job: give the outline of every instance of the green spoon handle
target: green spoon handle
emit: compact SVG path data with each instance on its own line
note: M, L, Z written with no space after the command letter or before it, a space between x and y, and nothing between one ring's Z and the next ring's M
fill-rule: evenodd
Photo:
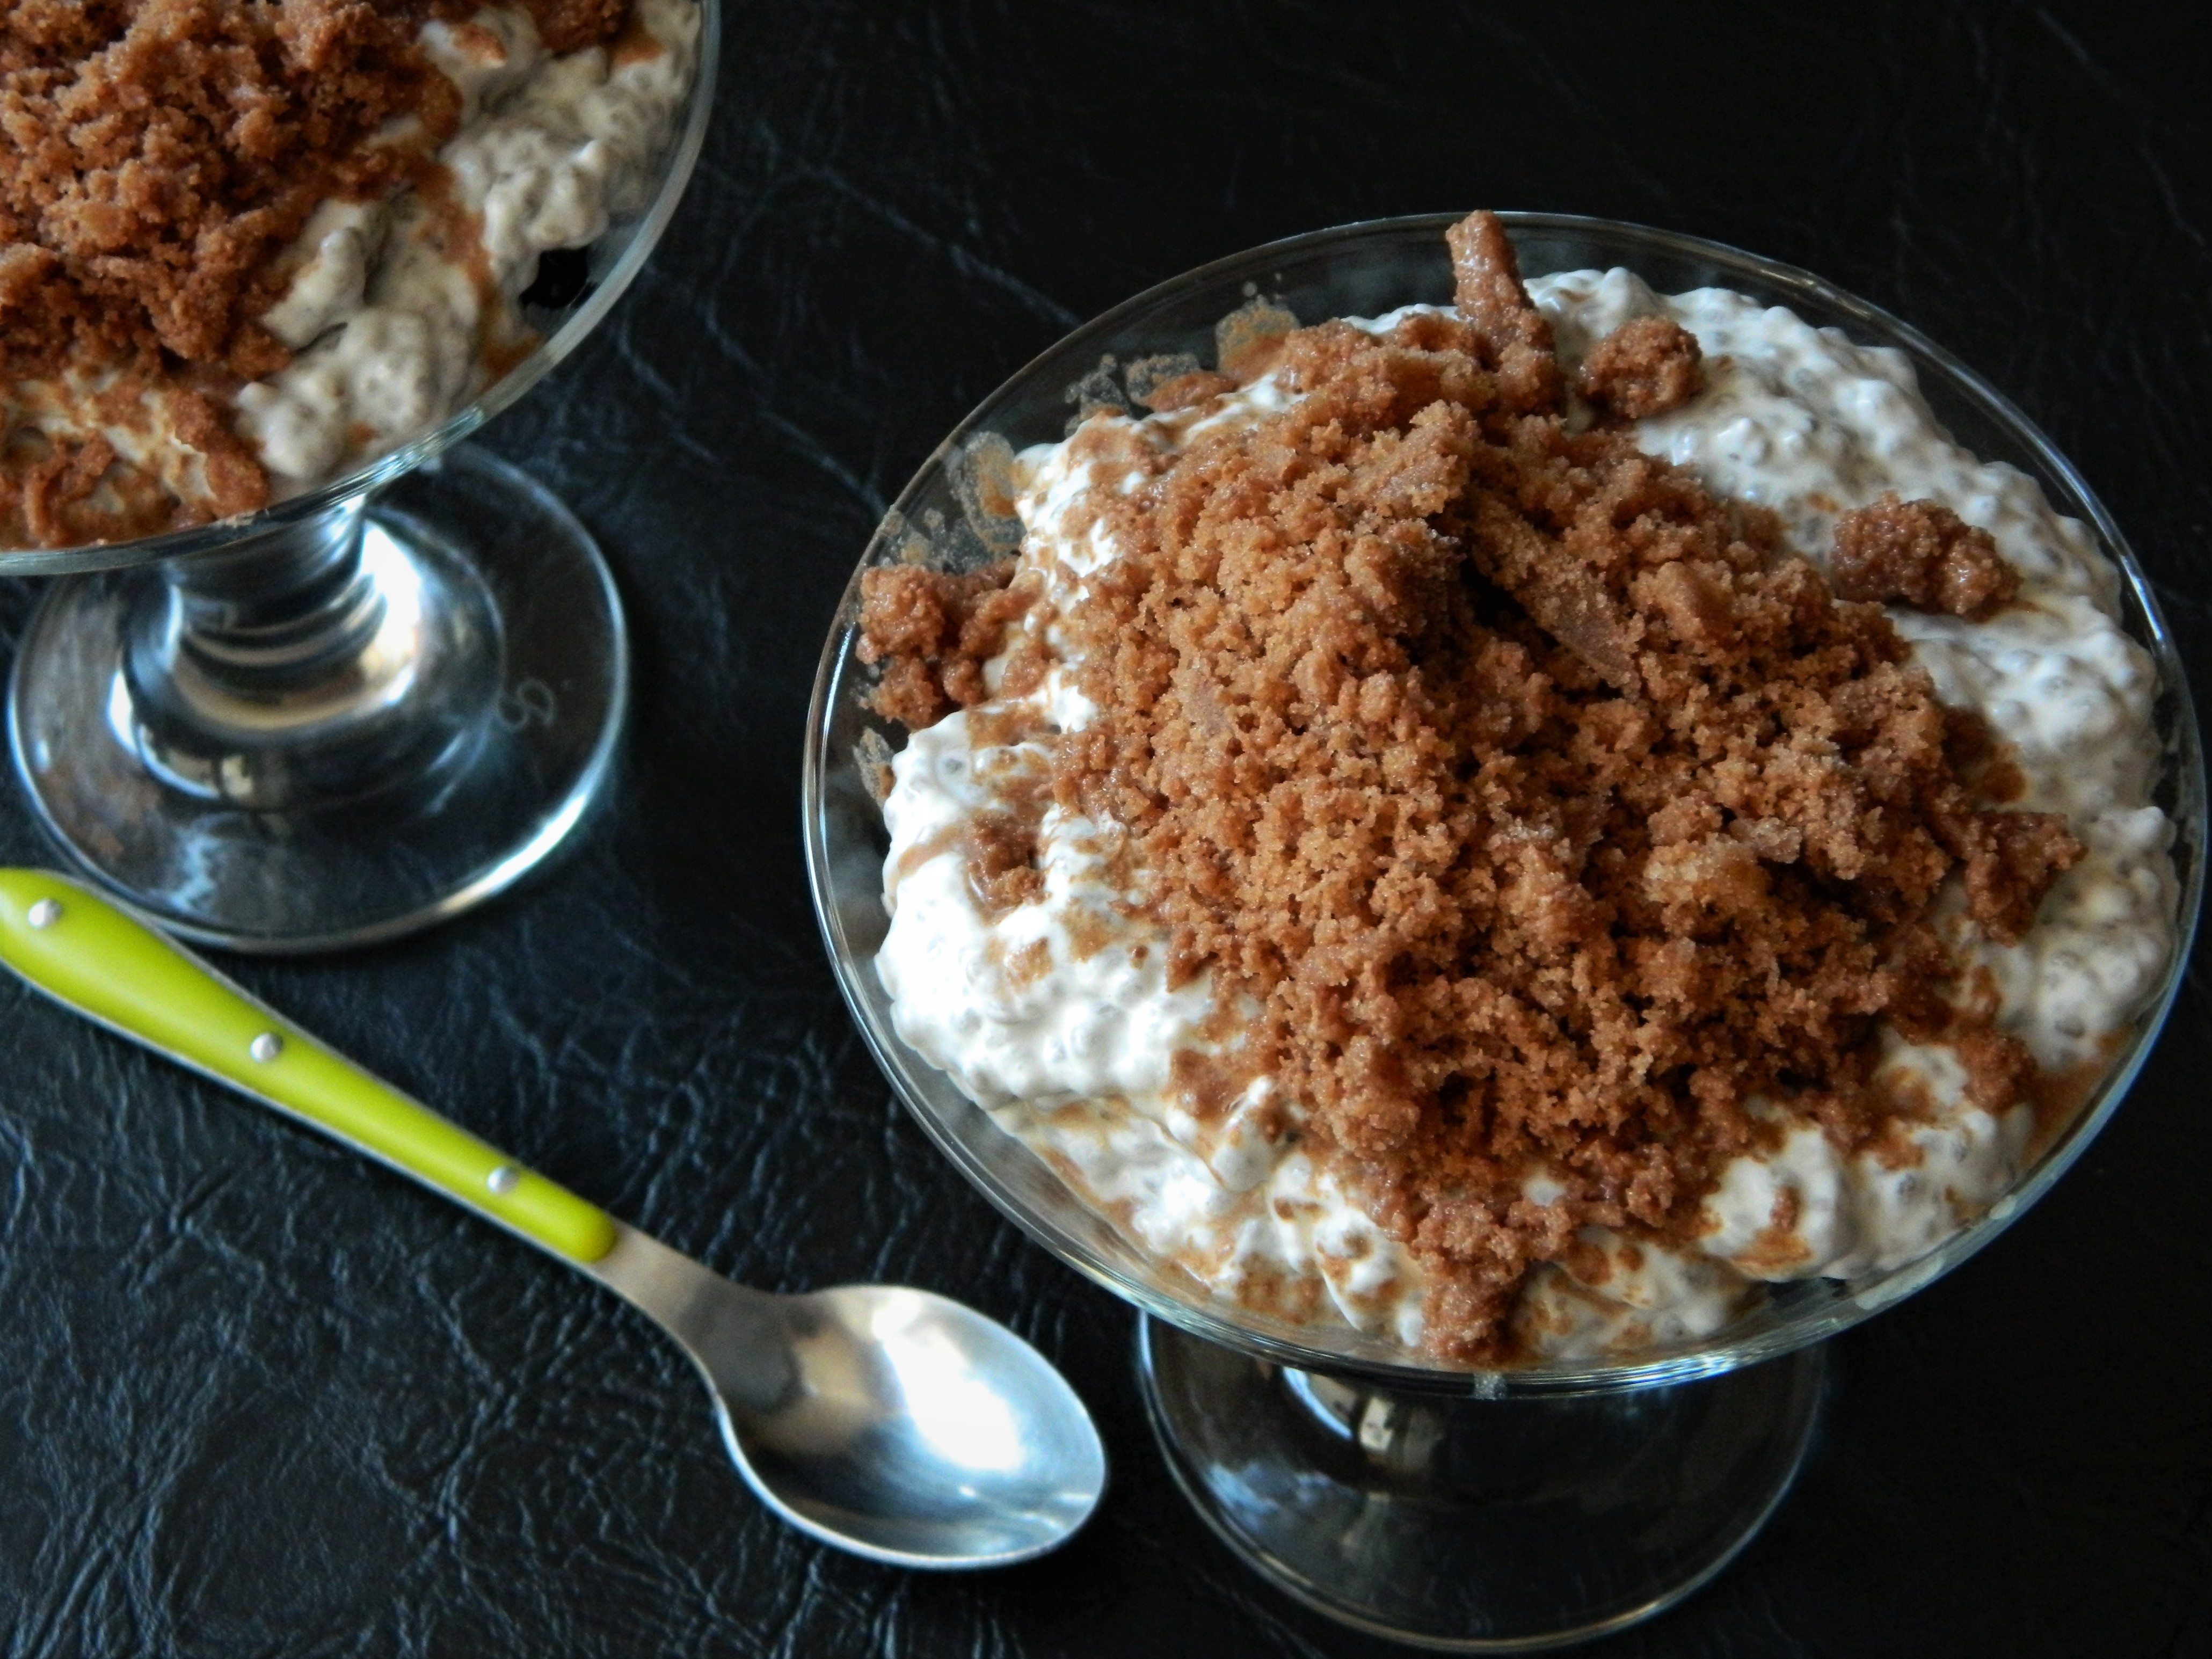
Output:
M614 1221L590 1203L533 1172L318 1042L240 989L195 956L70 878L35 869L0 869L0 960L41 993L125 1036L310 1124L470 1207L564 1259L580 1265L599 1261L612 1249L617 1235Z

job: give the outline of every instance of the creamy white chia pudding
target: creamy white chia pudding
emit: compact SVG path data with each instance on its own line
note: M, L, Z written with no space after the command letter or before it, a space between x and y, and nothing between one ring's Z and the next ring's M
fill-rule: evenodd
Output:
M1664 296L1620 269L1518 280L1494 225L1459 229L1460 301L1326 328L1170 386L1147 416L1094 412L1068 440L1016 458L1019 561L990 578L886 578L872 592L869 653L889 663L880 706L915 728L891 764L880 975L899 1035L1133 1238L1219 1297L1283 1320L1340 1322L1457 1364L1619 1356L1719 1331L1772 1281L1879 1274L1923 1255L1995 1203L2091 1091L2176 948L2172 824L2155 803L2154 664L2119 625L2119 574L2082 525L2053 514L2030 477L1966 453L1939 428L1905 358L1717 289Z
M635 0L635 33L617 46L557 55L546 52L527 11L489 7L462 25L433 19L422 31L422 48L462 94L463 125L436 156L446 173L435 192L411 190L388 202L327 201L283 258L296 270L283 298L260 321L297 356L283 369L236 392L240 429L270 473L277 495L290 494L423 433L467 404L533 343L515 302L535 279L543 254L596 242L615 217L642 211L651 169L691 82L700 20L696 0Z

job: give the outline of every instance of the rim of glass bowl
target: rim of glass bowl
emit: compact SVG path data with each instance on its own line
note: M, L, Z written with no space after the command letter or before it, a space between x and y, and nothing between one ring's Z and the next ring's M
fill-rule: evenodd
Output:
M343 476L250 514L133 540L62 549L0 550L0 577L64 574L130 567L219 550L254 532L307 519L408 472L464 439L520 398L597 327L635 278L669 223L696 163L711 113L721 32L721 0L698 0L702 14L693 78L677 131L661 157L662 173L648 208L634 219L612 225L588 250L590 290L522 361L466 406L422 435L372 459Z
M866 677L854 656L860 573L896 557L918 530L957 562L979 556L988 539L963 522L955 472L965 444L988 431L1021 447L1056 439L1075 387L1108 353L1125 363L1146 354L1211 349L1212 322L1255 292L1280 299L1302 316L1373 315L1413 300L1448 301L1451 284L1442 233L1461 216L1446 214L1364 222L1287 239L1216 261L1146 290L1078 330L1013 375L954 429L900 495L848 584L821 660L809 716L803 795L806 854L817 917L847 1003L893 1089L936 1145L1006 1214L1060 1259L1154 1316L1255 1357L1399 1387L1496 1395L1612 1390L1688 1380L1778 1356L1839 1332L1929 1284L1990 1243L2071 1165L2110 1117L2150 1051L2183 979L2197 924L2205 869L2205 777L2198 731L2181 663L2143 572L2115 523L2071 465L2004 396L1911 325L1802 270L1718 243L1619 222L1553 214L1501 213L1529 272L1626 264L1664 290L1725 284L1910 354L1938 417L1983 459L2003 459L2036 478L2057 509L2087 522L2121 569L2125 626L2159 665L2156 721L2166 757L2156 798L2177 823L2178 948L2157 995L2132 1024L2099 1093L2008 1194L1934 1251L1896 1270L1845 1283L1818 1279L1770 1287L1765 1304L1705 1340L1652 1347L1634 1356L1481 1372L1429 1363L1344 1327L1290 1326L1216 1299L1174 1269L1154 1262L1068 1191L1044 1164L896 1038L872 960L884 925L880 885L885 837L854 746L868 731L889 741L892 729L858 708ZM1571 262L1547 257L1546 248L1588 251ZM1300 288L1335 297L1300 307Z

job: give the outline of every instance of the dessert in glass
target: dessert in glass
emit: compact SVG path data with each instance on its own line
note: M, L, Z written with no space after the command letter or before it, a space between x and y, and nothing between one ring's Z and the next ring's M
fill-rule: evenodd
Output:
M819 915L848 1001L892 1085L942 1150L1033 1237L1138 1306L1144 1391L1170 1468L1216 1533L1279 1586L1344 1623L1441 1649L1511 1650L1577 1640L1648 1617L1720 1570L1787 1490L1818 1412L1821 1340L1911 1292L1989 1242L2069 1164L2119 1101L2171 1004L2202 890L2203 767L2179 663L2124 541L2069 465L1998 395L1908 326L1800 271L1693 238L1556 215L1382 221L1288 240L1213 264L1128 301L1030 365L966 421L908 489L866 554L825 651L809 732L806 836Z
M397 5L210 6L139 0L120 6L19 8L0 46L0 108L9 133L0 184L0 349L7 357L6 429L0 452L0 574L57 574L17 645L9 717L15 763L40 822L74 864L141 913L186 938L249 951L325 949L406 933L501 890L565 842L608 779L625 704L627 650L620 601L589 532L526 474L460 441L574 350L634 278L672 214L704 138L720 29L719 0L410 0Z

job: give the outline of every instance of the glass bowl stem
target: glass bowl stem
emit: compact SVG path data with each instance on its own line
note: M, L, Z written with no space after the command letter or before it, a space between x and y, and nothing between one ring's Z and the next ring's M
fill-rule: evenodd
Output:
M546 857L575 828L607 776L626 697L627 646L619 599L590 535L550 494L505 463L466 447L379 491L189 560L62 579L52 585L19 645L9 717L15 763L45 826L77 866L153 921L199 942L258 952L340 948L415 931L503 889Z

